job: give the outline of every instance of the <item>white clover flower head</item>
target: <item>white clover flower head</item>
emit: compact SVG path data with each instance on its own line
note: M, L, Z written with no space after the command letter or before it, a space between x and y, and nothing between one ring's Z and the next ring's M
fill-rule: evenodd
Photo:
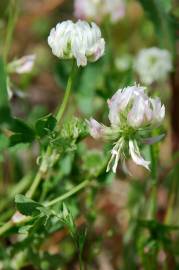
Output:
M74 5L74 14L76 18L80 19L93 20L97 22L101 22L103 20L108 16L110 20L113 24L114 23L118 21L125 16L125 4L124 0L75 0Z
M93 62L97 61L104 53L105 47L105 41L101 36L101 32L98 26L93 22L90 24L84 21L79 20L75 23L70 20L57 24L55 28L52 29L48 38L48 43L52 50L53 54L62 59L71 59L75 58L77 62L77 66L86 66L88 61Z
M15 60L8 64L8 71L11 73L15 73L19 74L30 73L32 70L33 69L36 58L36 55L32 54L31 55L27 55L22 57L22 58Z
M168 50L156 48L156 47L146 49L142 49L137 56L134 64L134 68L137 74L139 75L141 82L147 84L145 85L149 85L155 82L160 81L166 79L168 74L172 71L172 58L170 53Z
M105 2L104 7L103 5L104 9L103 13L109 16L112 23L114 23L118 21L125 16L126 9L125 4L126 3L122 0L112 0L114 1L108 0L103 1Z
M145 88L138 85L134 85L123 89L119 89L112 97L108 102L110 127L105 126L92 119L88 122L89 130L92 137L96 139L102 138L106 140L112 141L114 145L111 151L111 156L107 168L107 172L112 168L113 172L116 172L118 162L121 158L122 163L125 164L126 155L131 156L132 160L137 164L149 169L150 162L145 160L141 155L139 150L138 141L140 137L140 143L144 142L144 138L142 138L141 132L145 130L149 130L160 125L165 117L165 108L158 97L154 98L150 98L145 92ZM156 138L149 138L145 139L145 143L154 143L163 138L163 136L159 136Z
M84 1L79 0L75 0L74 3L74 14L76 18L85 20L92 19L96 21L98 21L99 20L98 13L100 5L101 0L82 0Z

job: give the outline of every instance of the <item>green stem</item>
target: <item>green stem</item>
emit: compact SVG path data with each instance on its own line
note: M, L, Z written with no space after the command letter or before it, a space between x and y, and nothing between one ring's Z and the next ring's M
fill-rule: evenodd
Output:
M69 77L65 94L62 104L58 110L56 115L57 123L59 123L65 111L69 99L72 86L75 73L75 61L73 61L71 72ZM39 184L43 177L43 171L42 167L44 163L43 164L43 159L46 163L46 158L47 160L50 154L51 156L51 147L49 146L48 145L46 153L44 154L42 162L40 167L30 188L26 194L27 197L32 198L35 193L36 189L38 188ZM70 191L57 198L46 204L46 206L50 206L71 196L77 192L85 187L89 182L90 181L85 181L81 183L76 187L75 187ZM12 221L10 219L10 221L3 225L0 229L0 235L1 235L8 230L14 225Z
M51 154L51 148L52 147L48 146L46 152L43 156L43 158L40 166L33 182L29 190L27 191L26 196L30 198L32 198L36 190L39 185L40 182L43 177L44 171L45 171L44 166L45 164L45 168L46 167L48 163L48 159Z
M80 251L79 256L79 260L80 270L84 270L84 267L81 253Z
M39 169L30 188L27 192L26 195L27 197L32 198L40 182L42 178L42 174L40 170L41 169Z
M12 38L14 29L18 14L18 10L19 2L18 0L11 0L9 6L8 17L7 32L4 45L4 49L3 54L4 61L6 64L7 60L8 54L9 53L12 41Z
M178 191L177 184L178 180L179 170L177 166L176 171L173 175L173 178L170 180L172 181L171 185L171 189L169 195L168 205L167 206L165 218L164 220L165 224L170 224L172 220L172 216L174 208L174 205L177 197Z
M53 205L59 202L64 200L73 195L85 187L89 185L90 181L88 180L86 180L84 181L75 187L73 188L69 191L62 195L47 203L44 205L48 207Z
M4 225L0 227L0 236L2 235L12 228L18 224L16 224L12 221L12 219L10 220L4 224ZM26 216L18 223L19 225L22 224L26 223L32 220L33 218L29 216Z
M1 228L0 226L0 235L2 235L7 231L13 227L13 223L10 219L9 221L5 223Z
M71 72L68 79L67 86L65 92L64 98L62 103L59 109L58 109L56 117L57 121L57 122L61 122L60 121L64 113L69 100L70 95L73 83L73 81L75 74L75 67L76 65L74 59L73 62Z
M10 219L14 213L13 209L10 207L7 208L6 206L6 211L2 212L0 216L0 223L3 223Z
M0 202L0 212L2 212L6 207L7 209L8 204L13 200L15 195L21 193L25 191L23 190L26 190L30 183L32 179L32 174L30 171L30 173L23 177L15 186L13 185L8 191L6 195L6 197L2 197L2 200ZM1 217L0 219L1 221ZM2 216L2 213L1 214Z
M157 212L157 162L156 149L155 145L151 145L150 147L151 163L151 170L152 184L151 201L150 217L154 219L156 218Z
M164 221L165 224L170 224L173 211L173 207L176 197L176 193L175 191L177 190L173 190L171 193L171 195L170 195L167 209Z
M73 60L71 72L69 76L65 93L63 101L61 105L57 111L56 120L57 118L57 123L59 123L64 113L67 106L71 91L72 86L75 73L75 61ZM48 162L48 158L51 154L52 150L50 146L49 147L48 145L47 150L42 159L42 164L39 169L35 178L31 186L26 195L27 197L32 198L41 181L41 180L43 177L42 169L41 168L43 165L43 158L45 163Z

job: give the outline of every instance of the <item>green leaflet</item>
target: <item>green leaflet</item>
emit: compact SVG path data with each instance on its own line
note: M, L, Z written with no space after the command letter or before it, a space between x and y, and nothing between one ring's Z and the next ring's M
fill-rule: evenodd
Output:
M36 132L39 137L44 137L42 136L48 135L49 132L53 131L53 130L55 127L57 122L55 118L50 114L41 118L37 121L35 126Z
M38 208L38 207L42 207L42 205L41 204L30 199L24 196L24 195L19 194L15 196L15 203L17 208L19 212L23 214L23 215L30 216L38 215L40 212Z

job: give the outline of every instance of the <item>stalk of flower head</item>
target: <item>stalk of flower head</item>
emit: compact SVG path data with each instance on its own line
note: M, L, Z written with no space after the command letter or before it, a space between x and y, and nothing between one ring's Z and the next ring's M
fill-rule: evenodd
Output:
M14 29L18 15L19 9L19 0L16 1L12 0L10 2L9 0L8 16L8 20L7 31L4 45L3 58L5 63L7 63L7 60L8 56L11 46Z
M70 95L73 83L74 76L75 72L75 60L78 67L81 66L86 66L88 62L95 62L103 55L105 46L105 41L101 36L101 32L99 28L95 23L91 23L91 25L84 21L78 21L75 23L69 20L58 24L51 31L48 38L48 43L52 50L52 53L60 59L72 59L73 61L71 72L68 79L67 86L62 104L60 105L56 115L57 123L59 123L64 113L69 100ZM32 197L42 178L44 174L48 171L49 165L48 167L50 157L53 156L51 148L49 146L42 160L39 170L33 183L30 189L27 193L28 197ZM54 154L54 163L58 157ZM53 167L53 161L51 165Z
M148 218L154 218L155 220L157 213L157 179L158 175L157 171L158 159L156 151L156 145L151 145L150 148L151 166L151 176L152 180L151 185L151 202L150 200L149 205Z
M120 159L124 167L126 167L126 158L130 156L134 162L138 165L142 166L149 170L150 170L150 161L146 161L142 156L140 152L140 145L145 142L151 144L161 139L161 136L156 137L152 138L143 138L143 131L150 131L156 127L160 125L164 118L165 114L165 107L161 103L160 98L150 98L145 92L145 88L137 85L132 86L124 89L119 89L108 102L110 127L104 125L99 123L93 119L88 120L89 130L92 137L96 139L102 138L108 141L113 145L111 151L111 156L107 167L107 171L111 170L116 174L117 166Z
M168 75L172 70L172 59L171 54L168 50L155 47L154 47L146 49L142 49L138 54L134 63L134 68L139 77L140 81L144 83L149 86L153 84L154 83L164 81L166 80ZM151 145L150 149L151 161L151 169L152 183L152 187L151 202L149 206L149 217L155 217L157 211L156 207L157 195L157 159L158 159L156 154L157 150L157 146L155 146Z
M77 62L77 66L86 66L88 61L93 62L97 60L103 55L104 51L105 44L104 40L101 36L100 30L95 23L91 23L91 25L86 22L78 20L75 24L71 20L60 23L58 23L56 27L52 29L48 38L48 43L52 50L53 54L59 58L66 59L75 59ZM75 62L73 62L72 70L68 81L63 102L60 108L57 113L57 121L61 121L60 120L63 114L69 98L74 74Z

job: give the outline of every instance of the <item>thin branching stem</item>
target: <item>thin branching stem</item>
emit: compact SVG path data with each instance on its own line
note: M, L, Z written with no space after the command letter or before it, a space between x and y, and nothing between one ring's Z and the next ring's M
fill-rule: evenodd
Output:
M67 199L80 191L91 184L92 182L88 180L85 180L79 184L71 189L71 190L63 194L56 198L51 201L44 204L45 207L50 207L57 203L61 202ZM14 221L10 220L9 221L5 223L1 228L0 226L0 236L2 235L9 230L15 226L17 226L18 225L12 222ZM33 219L32 217L25 217L17 224L19 225L27 222Z

